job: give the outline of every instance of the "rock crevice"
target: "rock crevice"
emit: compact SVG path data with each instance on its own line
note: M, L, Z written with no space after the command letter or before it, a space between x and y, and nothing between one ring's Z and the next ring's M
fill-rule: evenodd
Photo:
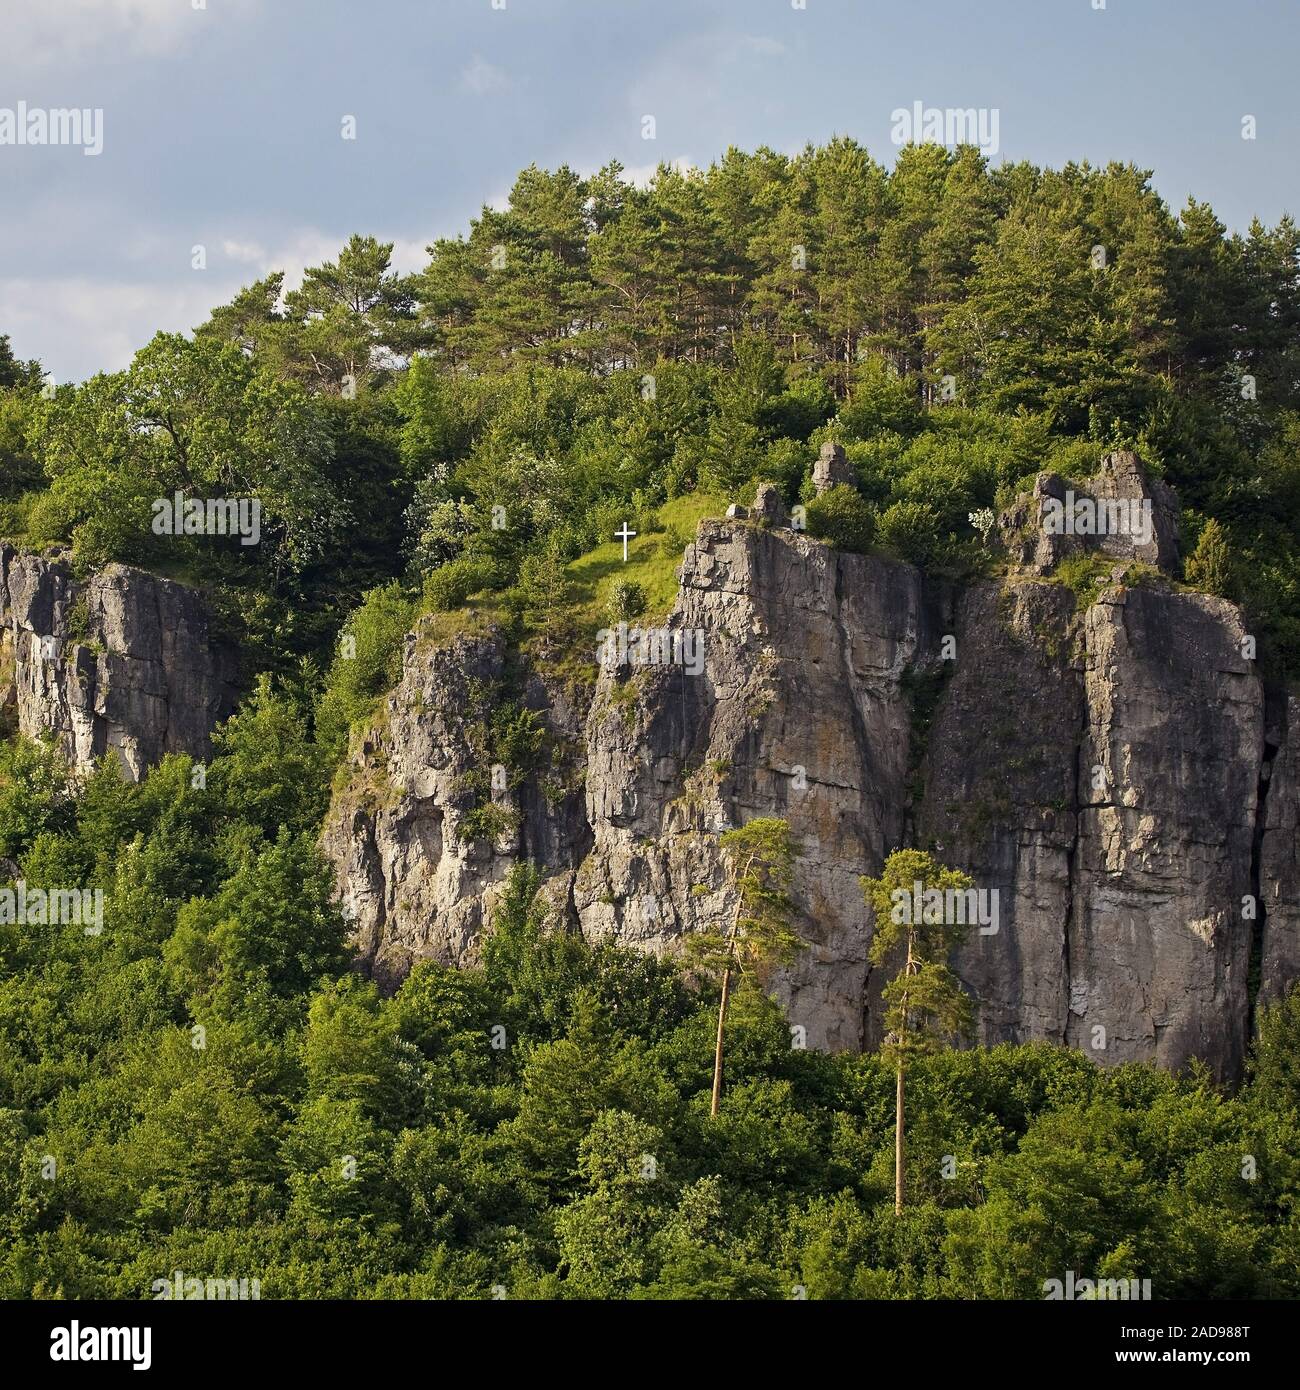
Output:
M698 677L676 664L600 669L585 716L538 674L532 700L569 750L581 781L553 803L515 801L527 830L490 844L465 839L453 776L468 751L451 717L465 665L507 658L499 635L430 651L415 643L376 746L354 752L354 782L336 797L324 836L370 969L391 984L419 957L471 962L508 869L523 856L543 866L549 900L571 928L657 952L677 951L684 933L723 919L731 906L717 838L728 826L761 814L786 817L800 849L794 895L809 948L778 982L778 993L812 1046L859 1048L880 1042L878 985L866 967L871 925L858 880L911 840L999 895L998 932L972 935L955 963L978 1008L980 1042L1050 1040L1078 1046L1103 1063L1145 1059L1175 1068L1198 1055L1221 1077L1239 1076L1249 1027L1252 925L1240 907L1252 890L1266 910L1259 949L1262 999L1272 998L1297 972L1296 808L1300 763L1294 703L1267 776L1263 692L1235 606L1164 582L1147 562L1129 580L1124 559L1091 601L1032 566L955 594L899 561L838 553L799 533L738 518L705 522L684 557L678 599L666 625L703 633L706 657ZM911 744L915 674L941 669L954 637L956 653L921 750ZM441 839L419 845L412 826L440 817ZM1132 488L1132 470L1111 469Z
M233 711L237 695L234 650L215 638L205 600L191 588L128 566L113 563L83 582L76 579L65 555L36 555L0 541L0 706L7 706L19 731L30 738L53 736L70 766L82 773L111 748L128 776L136 780L170 751L206 757L213 727Z

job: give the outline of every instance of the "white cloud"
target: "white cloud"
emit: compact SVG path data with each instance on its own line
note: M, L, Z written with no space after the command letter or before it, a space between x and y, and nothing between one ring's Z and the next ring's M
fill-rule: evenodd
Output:
M306 268L335 260L347 238L334 236L314 228L304 229L266 251L260 252L257 258L243 261L259 279L274 271L283 271L285 275L284 290L292 290L301 285Z
M221 248L222 253L227 259L244 264L259 264L265 261L266 254L263 248L255 243L244 243L227 239L222 241Z
M226 239L221 242L222 256L238 265L248 267L245 278L262 278L276 270L285 272L285 290L291 290L301 285L305 268L336 260L348 236L331 234L317 228L305 228L267 248L257 242ZM405 238L390 236L381 239L393 241L392 269L405 275L423 268L428 259L426 247L432 237ZM211 263L214 269L220 269L219 265Z
M121 270L132 278L94 279L72 275L0 279L0 322L20 356L38 358L58 381L81 380L100 371L115 371L128 365L135 353L159 331L188 332L207 319L213 308L230 300L242 287L276 270L284 270L286 291L300 286L305 268L335 259L347 238L307 227L267 247L256 241L232 237L212 241L206 271L183 270L163 282L133 278L139 261L133 257ZM426 244L432 237L411 237L394 241L393 268L402 274L417 271L427 263ZM138 247L166 244L162 238L141 233Z
M5 0L4 44L0 54L0 70L12 64L23 69L75 63L84 59L101 63L110 52L118 61L124 56L156 57L176 51L201 38L207 25L224 23L255 8L262 0L212 0L210 8L195 9L192 0Z
M657 173L660 162L632 165L624 168L622 176L624 180L640 188L647 188ZM699 167L687 156L677 156L663 161L679 173L687 173Z
M114 371L127 365L136 351L159 331L186 331L206 319L212 306L229 298L239 286L194 273L191 282L182 280L166 285L93 281L75 277L59 279L14 279L0 282L0 319L18 352L40 359L57 381L80 380L99 371Z
M762 56L778 57L786 55L789 51L786 45L775 39L765 36L747 35L741 37L739 41L740 46Z
M511 84L509 77L503 70L485 61L481 56L476 54L461 74L460 83L461 88L476 95L486 95L507 89Z
M392 259L393 269L403 274L409 274L423 269L429 260L427 246L434 238L430 236L412 239L395 238Z

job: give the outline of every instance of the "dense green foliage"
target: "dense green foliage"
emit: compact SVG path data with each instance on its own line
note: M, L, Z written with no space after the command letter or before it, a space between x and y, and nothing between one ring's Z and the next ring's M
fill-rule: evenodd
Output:
M391 999L345 969L344 934L312 836L325 774L294 701L263 686L225 730L202 787L188 759L172 757L135 787L104 766L72 802L48 751L18 743L0 755L0 827L29 885L81 878L106 890L105 931L0 926L0 1295L145 1297L158 1277L258 1278L262 1297L492 1297L723 1297L1041 1297L1043 1280L1077 1275L1151 1278L1156 1297L1300 1295L1300 995L1265 1016L1250 1085L1228 1098L1197 1073L1179 1079L1136 1064L1105 1071L1077 1052L1041 1045L919 1056L909 1066L909 1209L892 1215L894 1075L888 1058L807 1052L759 988L740 988L728 1024L727 1085L717 1121L708 1118L717 991L698 988L673 965L548 928L534 872L521 867L509 884L479 971L421 965Z
M1202 203L1171 214L1134 167L989 168L974 150L907 147L889 172L848 139L793 156L732 150L706 172L661 171L649 186L533 168L460 239L438 241L420 275L394 274L390 246L359 236L287 296L277 274L244 290L189 338L160 334L123 370L50 391L0 336L0 535L70 545L78 567L126 559L206 587L246 660L250 698L221 732L208 768L172 756L135 787L106 764L79 787L40 744L0 742L0 883L85 884L105 891L104 933L0 922L0 1296L141 1296L170 1272L259 1279L266 1297L661 1297L1039 1297L1045 1278L1143 1276L1160 1296L1300 1295L1300 995L1264 1016L1251 1082L1235 1095L1136 1065L1102 1071L1077 1052L1040 1046L920 1055L908 1062L908 1209L893 1214L895 1072L889 1058L806 1052L756 980L732 996L721 1111L708 1117L718 993L693 973L550 928L529 868L511 879L478 971L420 966L391 999L352 973L317 834L346 737L398 677L404 635L423 611L448 632L486 615L549 662L589 649L587 628L660 612L693 522L770 480L829 545L894 554L958 578L996 563L969 514L1005 503L1040 468L1085 478L1106 448L1129 444L1180 490L1191 584L1242 601L1274 675L1300 670L1300 234L1290 219L1231 237ZM175 493L261 500L263 539L154 534L151 504ZM480 761L529 770L546 762L539 730L508 683L481 694ZM812 500L809 468L824 440L842 442L859 482ZM475 788L484 836L499 832L487 788ZM638 533L626 568L612 537L624 521Z
M111 556L175 570L215 588L254 670L287 670L305 653L327 665L339 619L374 585L398 579L430 609L448 612L485 590L545 627L547 565L568 564L669 499L698 490L747 503L756 480L776 481L792 504L804 497L814 450L828 436L847 444L864 505L823 504L819 532L834 543L881 549L960 576L986 563L967 520L1046 466L1082 478L1107 446L1130 444L1180 489L1190 550L1209 518L1218 522L1212 584L1245 603L1266 663L1294 672L1300 653L1300 233L1290 219L1229 236L1208 207L1193 201L1174 216L1133 166L989 167L974 148L905 147L889 171L848 138L791 156L732 150L706 171L661 170L646 188L626 183L615 164L589 178L531 168L521 173L504 210L484 209L465 237L435 242L427 269L408 277L391 271L391 245L358 236L289 295L274 274L215 311L191 342L162 334L124 370L40 398L37 369L0 350L0 527L36 542L69 538L85 564ZM147 527L149 500L176 489L260 497L269 534L256 548L213 537L155 537Z

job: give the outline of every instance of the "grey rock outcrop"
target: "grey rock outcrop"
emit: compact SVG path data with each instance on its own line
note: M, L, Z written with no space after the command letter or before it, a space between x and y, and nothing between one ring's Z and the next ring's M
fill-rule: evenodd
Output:
M1179 555L1178 503L1174 492L1160 479L1149 474L1135 454L1123 450L1104 455L1097 475L1078 486L1053 473L1039 473L1031 494L1016 501L998 520L1002 542L1012 562L1039 575L1050 574L1064 558L1092 553L1122 561L1140 561L1169 574L1177 571Z
M499 639L488 637L429 651L413 641L402 683L389 699L382 729L353 751L355 782L335 798L324 836L365 958L379 977L391 983L420 955L460 964L477 958L478 936L511 865L524 857L548 866L550 896L563 917L593 940L612 936L652 951L676 950L684 933L721 919L730 905L717 842L722 830L758 814L786 815L802 848L797 896L810 948L781 985L793 1022L805 1026L810 1046L861 1046L868 932L858 875L875 871L903 836L910 708L904 675L941 624L914 568L896 562L844 554L796 534L716 521L703 523L683 562L679 598L667 625L680 639L681 661L602 665L583 720L557 690L533 681L528 701L544 709L556 741L571 747L581 775L567 794L547 805L526 795L508 799L517 830L493 843L465 839L465 772L472 756L465 732L465 671L490 679L504 658ZM704 643L698 674L691 674L695 639Z
M812 480L817 494L820 495L836 485L854 486L856 482L856 473L848 461L842 445L829 441L822 445L817 460L813 463Z
M467 783L479 763L470 725L483 713L478 691L501 677L507 652L498 635L461 639L445 647L430 647L417 633L408 636L404 679L386 700L383 720L349 751L354 776L345 793L335 799L325 841L338 866L345 910L355 925L360 950L380 983L394 985L422 955L457 964L474 959L479 934L515 857L514 846L481 839L467 827L474 802ZM508 800L493 789L492 802L509 810ZM550 847L544 834L535 845L539 856Z
M943 857L1001 896L1000 930L963 948L958 969L979 1001L983 1041L1050 1039L1078 1046L1104 1061L1150 1060L1171 1066L1202 1056L1224 1077L1238 1074L1247 1038L1249 965L1254 924L1242 905L1251 892L1258 782L1263 758L1264 691L1251 663L1241 656L1242 627L1234 606L1208 596L1140 587L1112 587L1077 618L1068 591L1026 578L1006 586L979 585L963 601L958 640L962 655L931 732L921 839L943 845Z
M1231 604L1160 583L1113 583L1087 608L1064 586L1030 573L972 586L960 598L901 562L839 553L801 534L735 521L705 521L685 554L663 662L592 662L593 683L576 696L533 672L518 698L545 718L564 768L549 770L549 797L526 785L495 796L509 827L486 839L467 809L467 776L475 766L472 683L495 681L508 656L496 633L439 646L411 639L404 674L377 728L352 750L353 782L336 796L323 838L370 969L391 987L418 957L471 963L510 866L523 858L542 865L556 917L592 939L611 937L652 952L677 951L686 932L724 919L731 905L717 836L759 814L787 817L800 848L794 894L809 946L777 990L810 1045L854 1049L880 1041L879 984L866 963L871 926L858 881L901 844L919 843L999 895L998 931L971 935L956 964L978 1007L982 1041L1046 1039L1078 1046L1103 1064L1142 1058L1173 1067L1199 1055L1222 1077L1239 1075L1247 1035L1254 926L1242 903L1256 892L1267 913L1260 964L1266 998L1297 975L1296 718L1267 738L1263 684L1242 651L1241 617ZM699 675L690 675L692 642L703 644Z
M757 490L753 507L753 518L762 524L775 527L783 526L788 523L789 517L784 501L779 490L774 484L765 482L760 484Z
M7 705L20 732L33 738L53 733L69 765L82 772L111 748L132 780L170 751L206 756L213 726L233 710L236 697L234 651L214 638L206 604L193 589L128 566L113 564L80 583L62 556L32 554L0 541L0 705Z

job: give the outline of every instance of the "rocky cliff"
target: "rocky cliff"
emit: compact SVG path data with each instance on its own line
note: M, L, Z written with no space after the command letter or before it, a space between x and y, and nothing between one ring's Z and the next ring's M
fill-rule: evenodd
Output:
M732 905L717 840L726 828L763 814L786 817L800 849L795 893L808 948L777 986L810 1046L857 1049L880 1041L879 985L866 961L872 923L858 883L900 845L917 844L967 872L997 910L991 928L972 932L954 964L977 1002L981 1041L1047 1039L1079 1047L1104 1063L1143 1058L1173 1067L1200 1056L1222 1077L1239 1075L1255 1000L1273 1000L1300 972L1300 703L1264 686L1238 609L1177 585L1177 499L1124 453L1082 485L1048 475L1001 517L993 539L1002 573L958 590L897 561L840 552L792 527L773 489L762 489L754 507L702 525L683 557L677 601L662 627L614 631L564 663L519 653L495 628L449 636L431 619L407 636L401 680L353 746L323 834L366 967L392 988L419 958L472 963L512 865L537 863L556 918L593 939L611 937L656 953L677 950L687 932L724 920ZM173 749L205 756L212 727L234 707L235 662L193 589L117 564L81 583L60 554L32 555L0 543L0 714L29 735L53 734L79 770L112 748L132 778ZM847 480L843 457L831 449L814 477L823 488ZM545 737L511 741L501 729L532 720Z
M511 865L524 858L543 866L556 916L593 939L611 935L645 950L666 951L730 907L717 836L758 814L787 817L800 849L795 891L809 948L778 989L810 1045L852 1049L879 1041L878 985L866 964L871 926L858 881L901 844L928 846L997 898L996 931L973 933L956 966L978 1003L982 1041L1048 1039L1082 1047L1103 1063L1145 1058L1173 1067L1199 1055L1222 1077L1238 1075L1250 1026L1251 970L1269 999L1300 969L1297 843L1300 772L1296 704L1267 700L1237 608L1170 582L1177 554L1176 498L1120 453L1078 489L1048 476L1000 521L1007 576L955 592L900 562L839 552L786 526L770 502L703 525L683 557L678 598L662 634L625 633L592 652L592 681L579 694L512 654L497 631L438 642L420 630L408 637L403 677L365 737L354 738L347 786L336 794L323 837L368 968L390 986L420 957L470 963ZM495 768L491 817L483 816L484 693L508 690L549 729L549 767L526 778ZM1066 500L1136 504L1109 514L1144 521L1132 536L1069 526L1044 541L1042 515ZM1058 565L1081 557L1099 567L1086 584L1061 582Z
M54 735L70 765L83 771L110 748L116 752L126 773L134 780L169 751L205 756L214 725L232 711L236 697L234 652L213 636L209 614L201 597L188 587L125 565L110 565L84 582L76 580L64 556L27 553L0 541L0 705L25 736Z

